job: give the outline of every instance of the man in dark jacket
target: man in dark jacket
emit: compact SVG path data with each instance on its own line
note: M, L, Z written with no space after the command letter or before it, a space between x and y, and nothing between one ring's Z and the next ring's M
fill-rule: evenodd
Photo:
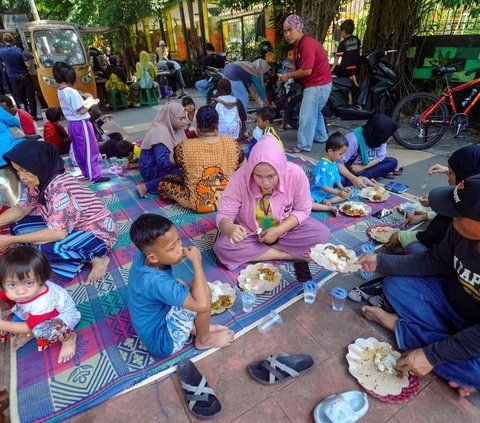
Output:
M4 33L2 37L5 47L0 48L0 60L5 66L13 88L14 93L13 93L17 103L24 104L25 108L35 120L37 116L37 108L34 85L26 64L27 60L24 56L24 54L21 49L15 46L15 40L13 35L9 33Z
M453 222L442 240L433 248L423 253L402 256L367 254L359 259L363 271L376 271L395 276L387 276L384 281L384 292L397 314L390 314L377 307L363 307L364 316L395 332L397 343L400 349L405 351L396 366L419 375L425 375L432 371L443 378L464 397L480 387L480 174L466 179L454 187L436 188L429 193L429 206L439 214L453 217Z

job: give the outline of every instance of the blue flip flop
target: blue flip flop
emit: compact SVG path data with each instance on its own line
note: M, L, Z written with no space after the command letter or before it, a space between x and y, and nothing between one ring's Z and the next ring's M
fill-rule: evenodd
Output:
M369 405L367 395L364 393L357 391L348 391L341 394L329 396L315 407L313 415L316 423L354 423L356 422L367 413Z

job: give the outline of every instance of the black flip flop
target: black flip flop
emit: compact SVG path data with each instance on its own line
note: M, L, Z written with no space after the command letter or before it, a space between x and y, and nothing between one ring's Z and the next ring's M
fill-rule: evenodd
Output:
M308 355L289 355L283 352L278 352L280 353L268 357L264 360L256 361L249 364L248 370L252 378L259 383L266 385L270 385L284 380L289 377L297 377L313 368L314 363L312 357Z
M193 415L200 419L213 419L221 410L221 404L213 391L209 386L204 376L200 373L191 360L188 359L184 359L177 364L177 373L181 383L189 409Z

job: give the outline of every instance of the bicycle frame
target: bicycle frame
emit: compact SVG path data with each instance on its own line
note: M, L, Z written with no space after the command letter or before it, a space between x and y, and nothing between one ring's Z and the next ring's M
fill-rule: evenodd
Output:
M432 105L420 115L420 122L424 124L433 123L446 123L450 124L450 118L447 122L441 121L429 120L428 117L433 111L437 109L440 104L446 101L447 97L454 113L458 112L456 106L453 96L454 93L461 91L476 84L480 83L480 78L476 78L476 79L453 88L448 85L444 94L440 97L438 101ZM468 115L471 110L474 106L480 99L480 89L479 91L474 99L463 112L464 114Z

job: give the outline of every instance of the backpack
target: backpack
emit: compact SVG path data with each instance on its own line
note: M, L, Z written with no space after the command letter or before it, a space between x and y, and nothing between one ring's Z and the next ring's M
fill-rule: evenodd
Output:
M222 102L217 102L215 108L218 113L219 117L219 124L218 131L219 135L229 135L236 139L239 137L241 123L239 115L237 106L232 107L228 107L221 103Z
M153 86L153 81L148 71L148 70L142 68L141 64L140 66L142 69L142 71L141 76L139 80L139 84L142 89L151 89Z

